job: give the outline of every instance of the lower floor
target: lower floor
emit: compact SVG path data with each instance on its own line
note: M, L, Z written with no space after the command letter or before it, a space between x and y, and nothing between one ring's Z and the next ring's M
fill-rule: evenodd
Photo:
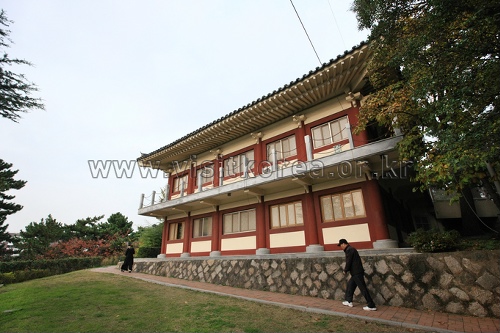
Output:
M178 215L166 218L164 222L161 256L172 257L239 255L314 252L338 250L338 239L345 238L358 249L393 248L403 244L407 233L415 230L414 211L419 209L419 199L406 197L393 189L401 189L401 184L392 184L388 187L375 178L353 183L315 189L311 186L307 186L300 190L286 191L270 196L260 195L228 205L207 205L207 209L194 212L182 212Z

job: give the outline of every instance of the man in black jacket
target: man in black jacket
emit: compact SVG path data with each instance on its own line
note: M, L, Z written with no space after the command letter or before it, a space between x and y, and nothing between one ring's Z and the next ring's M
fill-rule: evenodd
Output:
M364 278L364 269L358 251L354 247L350 246L346 239L340 239L338 244L345 253L346 259L346 263L343 272L345 274L350 271L351 277L348 282L345 296L345 300L342 304L346 306L353 307L352 301L355 289L358 287L367 302L367 306L363 307L364 310L371 311L377 311L375 304L372 299L367 288Z

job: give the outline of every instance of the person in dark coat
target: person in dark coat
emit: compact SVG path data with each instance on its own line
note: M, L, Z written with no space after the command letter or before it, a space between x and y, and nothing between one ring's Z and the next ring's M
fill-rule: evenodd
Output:
M346 263L343 272L345 274L350 271L351 276L347 284L347 287L345 295L345 300L342 304L346 306L353 307L352 301L356 286L360 289L361 293L367 301L367 306L363 307L364 310L371 311L375 311L377 310L374 302L371 297L366 285L364 278L364 270L361 259L358 252L354 247L350 246L346 239L340 239L338 244L345 253Z
M125 258L124 262L121 267L121 271L123 272L127 269L130 274L132 271L133 263L135 251L132 245L133 244L129 244L126 250L125 254Z

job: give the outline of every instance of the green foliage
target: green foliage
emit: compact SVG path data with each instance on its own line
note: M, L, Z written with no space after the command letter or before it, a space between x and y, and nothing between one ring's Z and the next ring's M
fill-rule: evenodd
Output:
M376 91L370 95L360 109L360 121L356 133L364 129L369 122L375 119L392 130L398 128L405 134L399 145L400 159L414 162L415 180L422 184L422 190L435 185L458 195L463 187L484 184L491 198L500 209L500 197L490 186L500 173L500 107L500 59L498 51L500 47L500 26L499 22L500 4L497 0L439 0L433 1L387 0L355 0L352 9L357 15L359 27L370 29L369 39L373 55L368 66L369 77ZM393 68L397 74L388 72L386 68ZM487 172L487 163L495 172Z
M7 191L12 190L18 190L25 186L26 181L20 180L15 180L14 177L17 174L18 170L11 170L12 164L8 163L1 159L0 160L0 244L5 241L9 241L12 239L6 230L9 224L5 224L7 216L15 213L24 207L10 201L16 197L13 195L7 194ZM2 254L3 246L0 246L0 255ZM0 72L1 74L1 67Z
M42 220L38 223L32 222L27 226L26 226L24 231L21 231L19 237L14 242L16 247L21 250L21 257L24 258L33 259L38 256L42 255L47 252L51 244L55 243L62 240L66 240L67 236L64 226L49 214L47 218Z
M35 269L31 270L27 270L19 271L4 273L0 273L0 284L18 283L48 276L55 275L49 271L51 270L45 269Z
M69 258L49 260L18 260L6 262L0 262L0 283L4 284L21 282L37 278L67 273L67 272L101 266L102 257L93 257L91 258Z
M118 212L113 214L108 218L106 222L98 224L98 228L100 237L107 237L114 236L118 234L124 237L129 236L132 232L133 221L128 221L128 218L122 214Z
M123 257L122 259L121 256L114 254L116 255L106 257L102 259L101 264L101 266L106 266L117 265L120 260L123 261Z
M26 65L31 66L31 63L22 59L10 58L6 52L12 42L9 37L11 31L7 29L12 22L8 19L4 10L0 10L0 15L0 116L11 120L17 122L20 117L19 113L26 112L31 109L44 109L44 105L42 104L40 99L30 97L31 93L38 90L36 86L27 80L23 74L17 74L7 69L13 65Z
M156 257L160 254L161 248L159 247L140 247L137 252L137 253L136 257L141 258L158 258Z
M14 241L15 246L21 251L20 255L22 259L48 258L49 259L69 257L110 256L123 251L124 243L136 241L136 237L132 230L133 222L120 213L114 213L104 222L99 222L104 216L89 217L77 220L75 224L65 225L57 221L50 214L46 219L42 219L39 223L31 222L20 234Z
M139 248L136 256L140 258L156 258L159 253L160 255L161 246L162 242L163 224L159 223L160 224L153 224L152 226L144 227L139 227L137 234L139 244Z
M460 234L455 230L446 231L432 230L428 230L418 229L416 232L410 233L407 240L409 244L415 248L419 252L445 252L454 251L459 248L460 238Z
M163 224L161 223L159 224L154 224L148 227L139 227L137 232L139 241L139 247L160 247L162 243Z
M98 222L105 216L103 215L99 216L96 216L92 218L88 217L84 219L77 220L74 224L67 226L67 233L76 238L88 240L97 240L102 236L99 232Z

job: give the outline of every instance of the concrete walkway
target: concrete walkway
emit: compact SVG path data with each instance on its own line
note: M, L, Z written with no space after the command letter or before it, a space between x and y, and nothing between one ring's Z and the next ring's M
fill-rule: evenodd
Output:
M122 272L115 266L104 267L92 269L91 271L117 274L167 286L176 287L234 297L247 300L316 313L355 318L394 326L424 330L431 332L464 332L485 333L500 332L500 319L466 316L437 312L431 312L399 307L383 306L377 306L377 311L366 311L361 308L366 304L355 304L352 308L344 306L338 301L316 297L294 295L272 292L231 287L200 282L133 272L132 273Z

